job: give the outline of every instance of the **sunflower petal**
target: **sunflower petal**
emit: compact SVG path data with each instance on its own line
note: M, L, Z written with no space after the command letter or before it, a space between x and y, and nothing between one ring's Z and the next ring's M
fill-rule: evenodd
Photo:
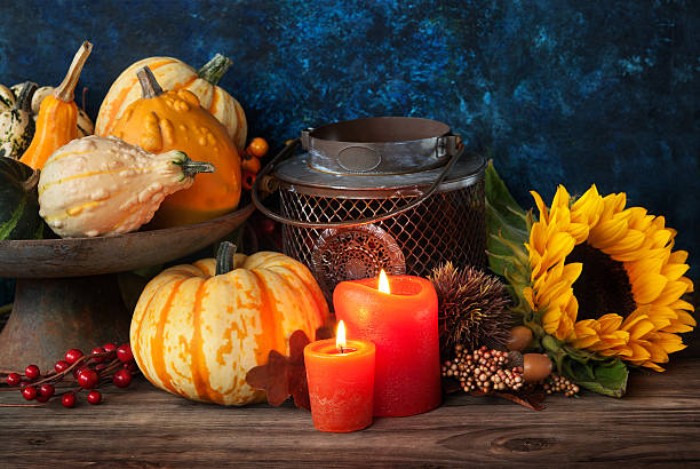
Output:
M651 361L648 361L643 363L642 362L641 366L646 367L658 372L663 372L666 370L655 363Z
M680 264L683 264L687 262L689 253L687 251L683 250L679 250L671 253L669 257L669 262Z
M670 280L677 280L683 276L689 269L689 264L667 264L662 270L662 274Z
M659 296L653 303L665 305L669 304L677 300L686 293L687 286L684 282L678 281L667 281L667 283L663 290Z
M647 304L657 299L667 285L668 281L665 276L655 273L648 273L648 274L640 276L632 286L632 292L636 302L640 304Z
M548 209L541 196L535 191L530 191L531 196L534 198L537 207L540 214L540 220L547 221L548 219Z

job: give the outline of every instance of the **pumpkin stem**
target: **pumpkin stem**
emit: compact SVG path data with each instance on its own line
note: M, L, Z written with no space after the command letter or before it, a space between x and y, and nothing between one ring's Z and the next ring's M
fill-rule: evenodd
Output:
M199 77L204 79L214 85L218 84L223 76L233 64L232 60L219 53L217 53L213 58L199 69L198 74Z
M183 175L187 178L193 178L196 174L203 173L212 173L216 171L214 165L208 162L199 161L195 161L189 158L184 152L178 151L174 151L176 157L172 162L182 167Z
M54 91L54 96L58 99L65 102L72 102L74 99L74 92L84 65L92 50L93 45L88 41L84 41L75 55L66 75L63 81Z
M142 89L143 98L154 98L163 94L163 90L157 81L154 75L151 70L148 66L145 66L136 72L140 84Z
M216 266L215 275L222 275L234 270L234 258L236 253L237 247L235 244L229 241L222 241L217 248L216 259Z
M27 112L31 112L31 99L34 93L38 87L38 84L30 81L28 81L23 84L19 95L14 105L14 109Z

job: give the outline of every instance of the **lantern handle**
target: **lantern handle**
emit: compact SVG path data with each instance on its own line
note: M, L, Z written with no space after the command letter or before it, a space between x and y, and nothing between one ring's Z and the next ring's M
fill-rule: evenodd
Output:
M451 156L436 179L425 192L416 189L417 198L411 202L393 209L387 212L354 220L348 220L340 222L326 222L320 223L295 220L275 212L263 205L259 195L262 184L271 192L275 189L271 181L270 173L277 165L291 156L301 143L301 138L296 138L287 142L285 146L258 174L254 182L251 192L252 203L264 215L277 222L298 228L317 229L347 228L359 225L364 225L379 222L403 213L416 207L433 195L464 151L464 145L458 136L455 147L457 151Z

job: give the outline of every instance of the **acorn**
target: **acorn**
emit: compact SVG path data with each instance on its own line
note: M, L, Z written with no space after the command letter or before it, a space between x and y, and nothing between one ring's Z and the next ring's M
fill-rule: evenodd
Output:
M546 354L540 353L528 353L522 354L516 350L509 353L509 366L519 366L523 368L523 378L526 383L536 383L542 381L551 375L553 368L553 364L551 360Z
M526 382L538 382L543 380L551 374L553 366L552 362L546 354L536 353L527 353L523 355L523 367L524 371L523 376Z
M506 344L508 350L513 351L521 351L528 347L532 341L533 337L532 330L526 326L522 325L513 327L510 331L510 335Z

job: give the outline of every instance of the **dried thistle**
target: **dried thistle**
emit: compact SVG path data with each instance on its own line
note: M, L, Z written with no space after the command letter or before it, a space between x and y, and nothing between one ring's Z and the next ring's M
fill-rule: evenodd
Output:
M450 261L434 269L429 278L435 287L438 297L440 343L443 356L452 352L458 344L472 351L486 344L491 348L505 350L513 320L509 308L511 301L505 286L498 278L473 267L468 267L462 270L455 268Z

